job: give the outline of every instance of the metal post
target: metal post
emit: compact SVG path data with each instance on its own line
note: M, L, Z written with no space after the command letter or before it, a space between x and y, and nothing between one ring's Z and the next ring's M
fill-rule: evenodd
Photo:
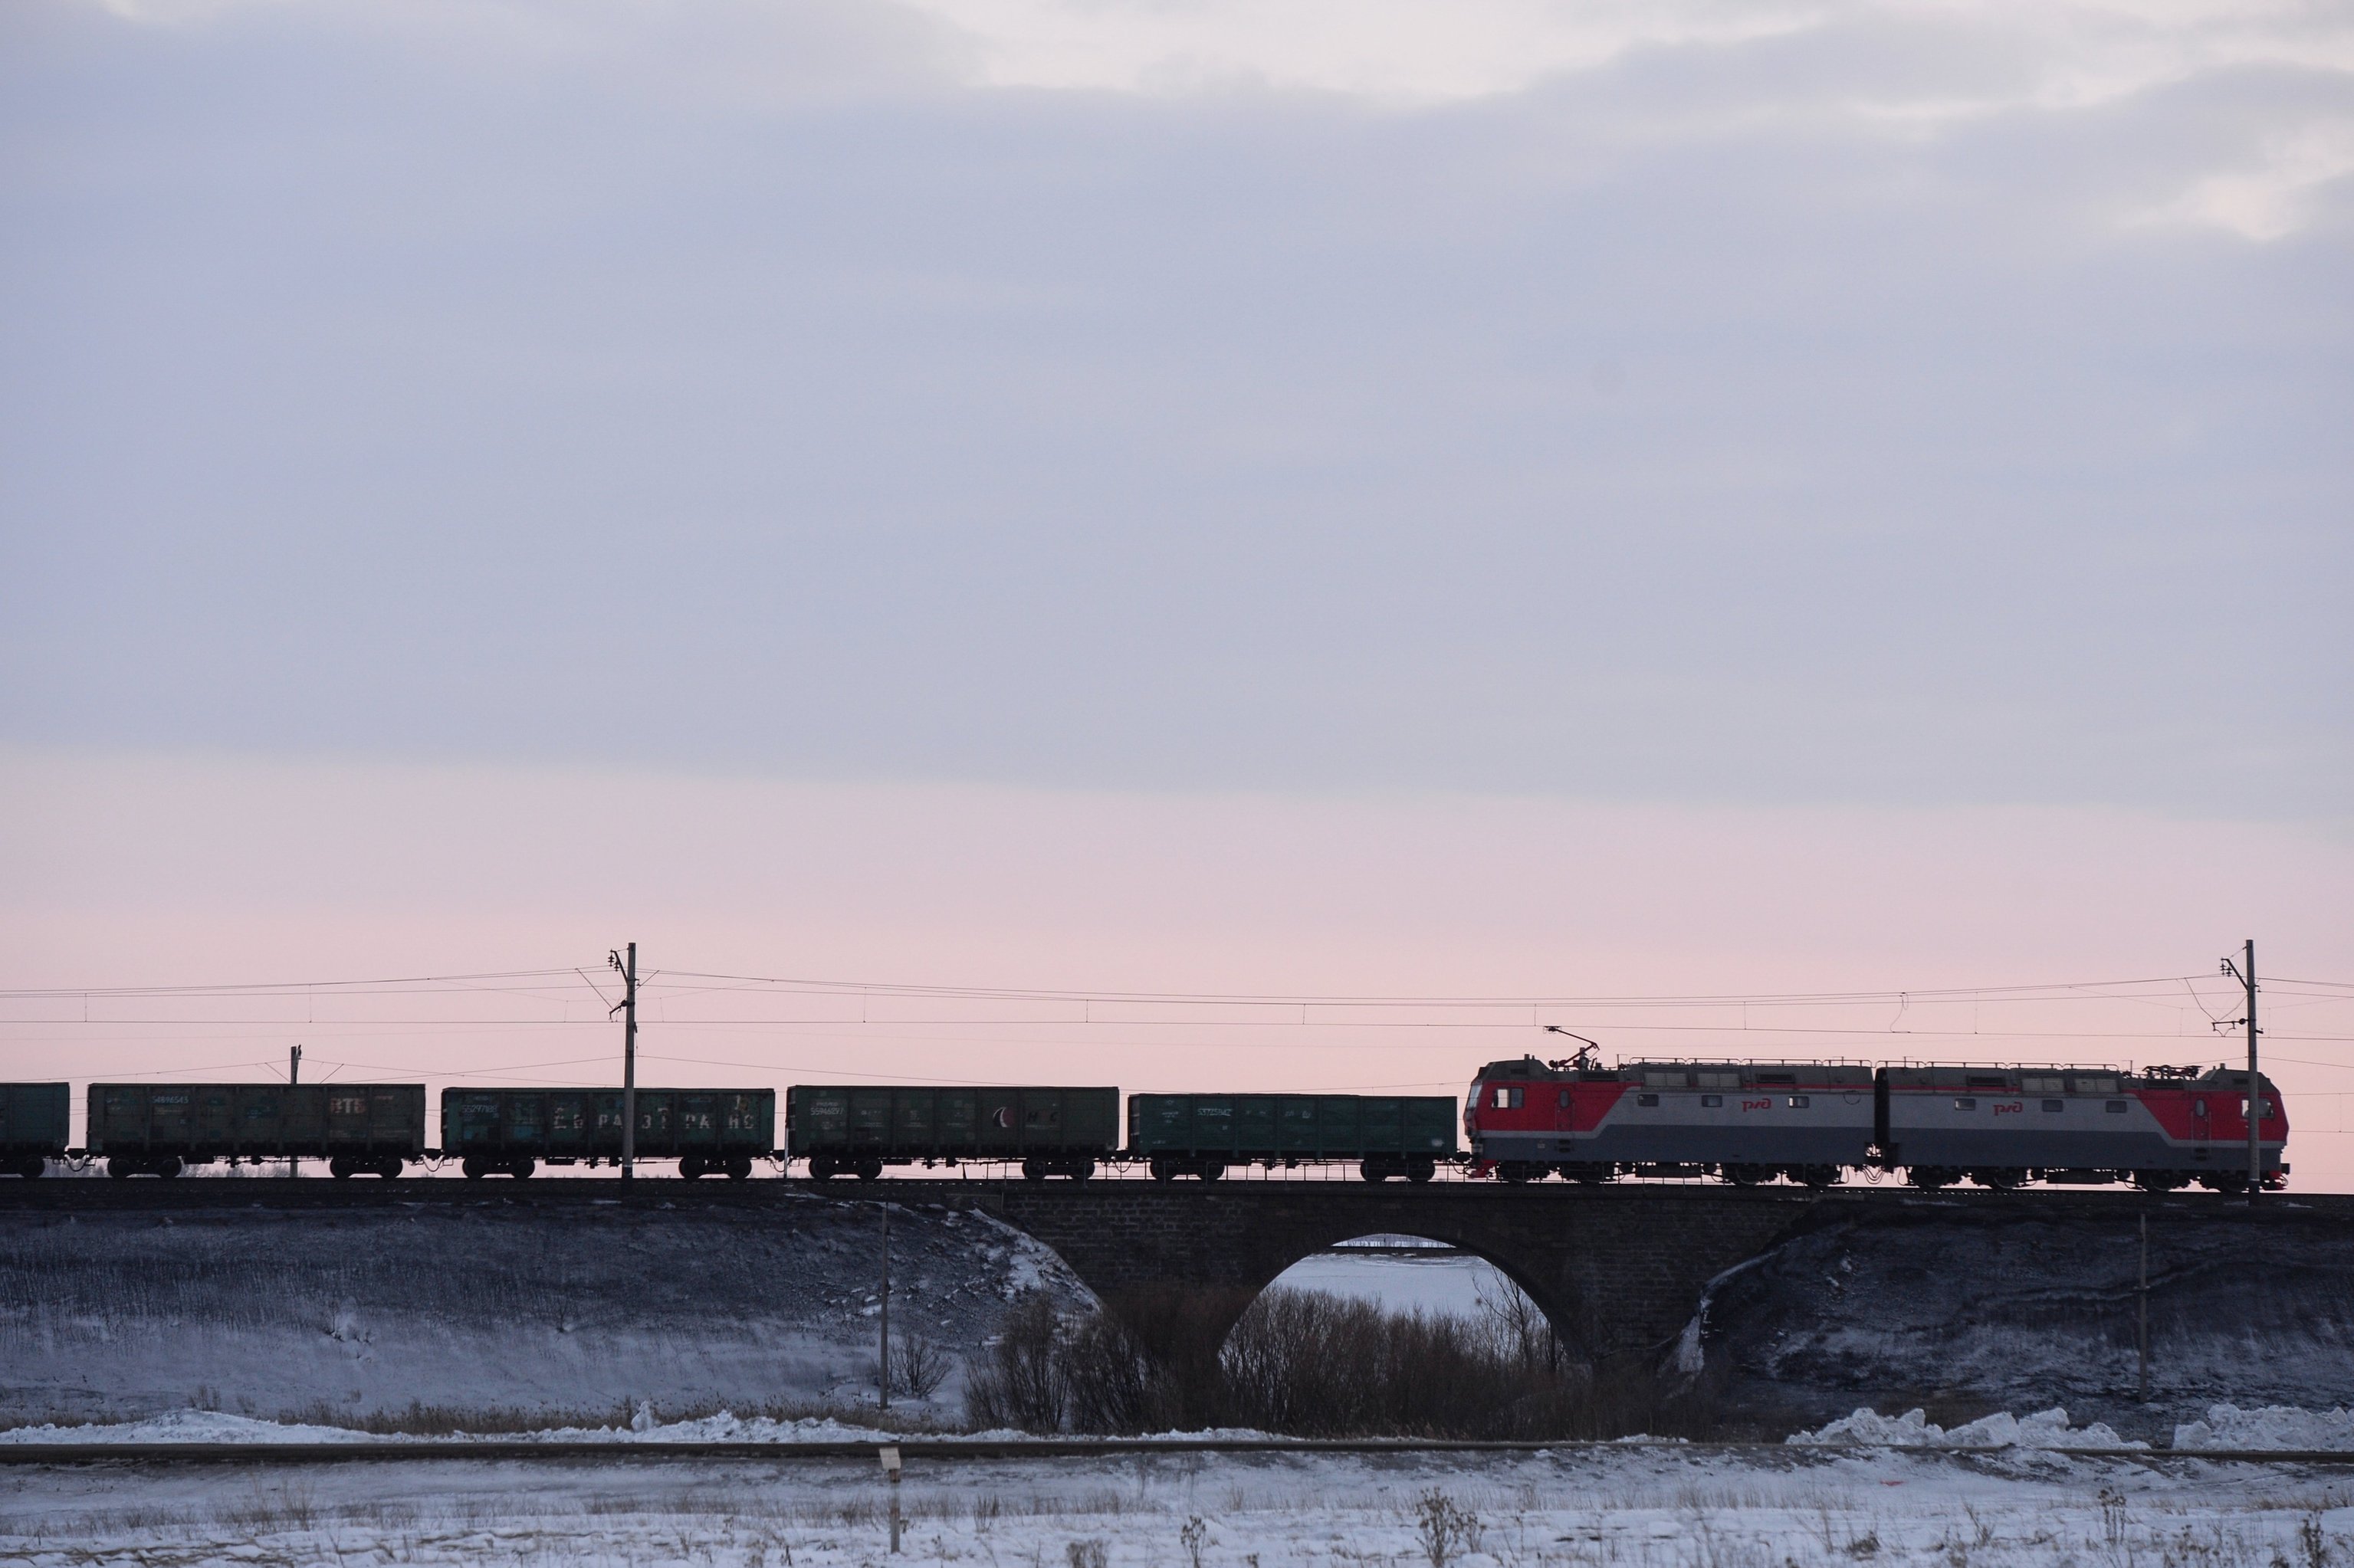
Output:
M637 1027L635 1007L637 992L636 944L632 941L626 945L626 961L620 952L609 952L610 967L621 971L624 980L624 999L616 1010L623 1012L625 1046L620 1164L622 1181L633 1181L634 1171L635 1086L634 1053Z
M2147 1216L2146 1209L2140 1216L2140 1278L2137 1304L2137 1340L2139 1364L2138 1388L2140 1400L2146 1404L2149 1396L2148 1299L2148 1237Z
M2260 1130L2263 1099L2260 1090L2257 1011L2257 985L2253 938L2245 940L2243 982L2245 987L2248 1070L2246 1106L2249 1197L2253 1209L2262 1187L2262 1168Z
M879 1324L880 1337L879 1409L885 1412L889 1409L890 1352L888 1311L890 1289L889 1270L889 1206L881 1205L882 1224L881 1240L881 1282ZM895 1469L892 1478L896 1484L896 1474Z
M899 1487L902 1472L900 1455L896 1445L881 1447L880 1458L889 1484L889 1551L895 1554L901 1552L902 1518L899 1499Z
M290 1089L299 1084L299 1071L302 1047L297 1043L290 1048ZM299 1178L299 1158L290 1155L288 1160L288 1178ZM286 1116L281 1116L280 1125L282 1132L286 1125ZM290 1096L289 1112L292 1107Z

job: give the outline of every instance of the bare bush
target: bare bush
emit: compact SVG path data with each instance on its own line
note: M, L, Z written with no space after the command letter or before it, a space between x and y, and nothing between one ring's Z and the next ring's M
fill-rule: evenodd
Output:
M1479 1550L1480 1531L1476 1516L1457 1504L1444 1492L1434 1489L1422 1495L1416 1509L1416 1537L1432 1568L1447 1568L1455 1556Z
M1064 1326L1052 1300L1041 1291L1026 1292L1007 1314L1000 1336L985 1350L981 1364L969 1368L965 1397L969 1418L981 1428L1012 1427L1032 1432L1063 1431L1068 1405L1067 1365L1069 1355Z
M950 1364L946 1351L938 1344L917 1334L903 1331L891 1352L891 1379L895 1390L919 1399L928 1399L946 1379Z
M1065 1320L1042 1298L1019 1304L968 1385L968 1414L981 1425L1124 1434L1232 1425L1310 1436L1408 1436L1470 1439L1615 1437L1637 1432L1705 1436L1715 1427L1709 1393L1632 1357L1594 1365L1565 1355L1539 1312L1505 1308L1479 1319L1387 1311L1371 1303L1304 1291L1266 1291L1235 1319L1233 1298L1162 1296Z

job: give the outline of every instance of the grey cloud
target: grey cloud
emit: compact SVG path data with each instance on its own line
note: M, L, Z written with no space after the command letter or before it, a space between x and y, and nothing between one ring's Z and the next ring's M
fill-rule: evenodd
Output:
M1916 96L1986 86L2026 69L1881 24L1733 47L1655 51L1516 97L1406 113L1275 93L1165 101L1103 95L915 93L821 103L615 93L607 65L537 64L527 93L476 58L451 65L308 23L136 36L52 16L2 51L0 495L7 542L0 733L23 740L643 760L811 772L1199 787L1449 786L1670 799L2111 801L2244 815L2343 811L2349 732L2348 206L2342 181L2303 230L2273 243L2131 217L2257 152L2285 120L2354 113L2343 76L2241 68L2074 111L2017 110L1911 133L1815 111L1901 77ZM885 74L937 40L853 41Z

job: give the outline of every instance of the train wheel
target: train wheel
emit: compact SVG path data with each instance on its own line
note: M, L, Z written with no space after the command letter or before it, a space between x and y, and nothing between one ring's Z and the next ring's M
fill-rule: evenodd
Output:
M678 1163L678 1175L685 1180L696 1180L705 1174L705 1168L703 1159L696 1155L688 1155L681 1158Z
M1066 1172L1072 1181L1084 1181L1088 1180L1095 1174L1096 1163L1091 1160L1080 1160L1070 1162Z
M380 1158L376 1166L376 1173L380 1178L390 1180L401 1178L405 1163L398 1155L387 1155Z
M1806 1187L1811 1190L1819 1190L1833 1186L1839 1181L1841 1172L1840 1167L1829 1165L1806 1165L1795 1169L1790 1173Z
M2189 1178L2185 1172L2168 1171L2141 1171L2132 1173L2133 1183L2141 1190L2156 1192L2163 1192L2174 1191L2187 1184Z
M1958 1179L1958 1173L1943 1168L1928 1167L1914 1167L1907 1170L1907 1181L1913 1186L1923 1191L1935 1191L1951 1184Z
M2234 1171L2203 1172L2200 1178L2200 1183L2211 1191L2225 1194L2237 1194L2246 1191L2247 1180L2244 1172Z
M870 1157L857 1162L854 1172L859 1181L870 1182L879 1180L883 1173L883 1162L879 1157Z
M29 1180L41 1178L46 1172L46 1159L36 1154L26 1157L16 1168L16 1174L23 1179Z
M1722 1167L1721 1173L1725 1181L1739 1187L1749 1187L1756 1185L1767 1179L1769 1173L1765 1167L1750 1164L1734 1164Z
M731 1181L745 1181L749 1179L752 1173L752 1161L749 1156L738 1155L728 1160L725 1172Z
M489 1166L484 1157L469 1155L463 1158L461 1168L465 1180L479 1181L488 1175Z
M1409 1161L1406 1175L1409 1182L1419 1184L1430 1181L1436 1174L1436 1161L1427 1158L1418 1158Z
M1524 1161L1511 1160L1500 1162L1496 1169L1499 1178L1506 1183L1516 1184L1525 1184L1540 1174L1542 1168L1532 1166Z
M1171 1162L1161 1157L1154 1156L1148 1160L1148 1169L1150 1178L1156 1181L1166 1182L1174 1180L1175 1172Z
M1360 1175L1363 1180L1376 1183L1385 1181L1394 1173L1389 1167L1380 1165L1370 1159L1360 1163Z
M347 1181L354 1175L353 1163L346 1158L341 1155L331 1157L329 1163L330 1175L337 1181Z
M1225 1174L1225 1169L1223 1163L1214 1160L1206 1160L1202 1162L1197 1172L1201 1181L1214 1182L1222 1180Z
M1970 1178L1975 1183L1992 1191L2008 1192L2020 1185L2026 1175L2026 1171L2004 1168L1974 1170L1969 1172Z
M514 1179L520 1180L527 1179L532 1176L535 1169L535 1160L527 1156L514 1158L506 1167L509 1173Z
M171 1179L182 1174L183 1163L179 1157L166 1155L154 1161L151 1168L154 1174L162 1179Z

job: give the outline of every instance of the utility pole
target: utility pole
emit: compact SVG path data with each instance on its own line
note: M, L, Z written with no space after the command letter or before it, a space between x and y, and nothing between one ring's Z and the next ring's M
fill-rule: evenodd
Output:
M2230 958L2222 959L2222 972L2237 977L2244 988L2245 1017L2238 1022L2245 1024L2248 1058L2246 1095L2244 1099L2248 1160L2248 1196L2253 1210L2262 1187L2261 1126L2264 1101L2260 1090L2257 1008L2257 982L2253 938L2245 941L2243 965L2235 965Z
M2139 1367L2139 1400L2146 1404L2149 1397L2148 1294L2148 1237L2147 1213L2146 1208L2140 1215L2140 1279L2137 1307L2137 1339Z
M889 1271L889 1205L880 1205L882 1221L881 1282L879 1321L880 1343L879 1410L885 1412L889 1409L890 1352L888 1313L890 1290Z
M289 1083L291 1088L299 1084L299 1071L302 1047L297 1044L291 1047ZM290 1155L289 1160L288 1175L290 1179L299 1177L299 1160ZM286 1124L286 1117L281 1116L281 1127L282 1130Z
M622 1115L620 1173L623 1181L633 1181L635 1110L635 1044L637 1033L636 1005L637 993L636 945L633 940L626 945L626 960L621 951L609 951L610 966L623 974L624 994L622 1001L608 1012L620 1012L624 1018L624 1079L622 1092Z

